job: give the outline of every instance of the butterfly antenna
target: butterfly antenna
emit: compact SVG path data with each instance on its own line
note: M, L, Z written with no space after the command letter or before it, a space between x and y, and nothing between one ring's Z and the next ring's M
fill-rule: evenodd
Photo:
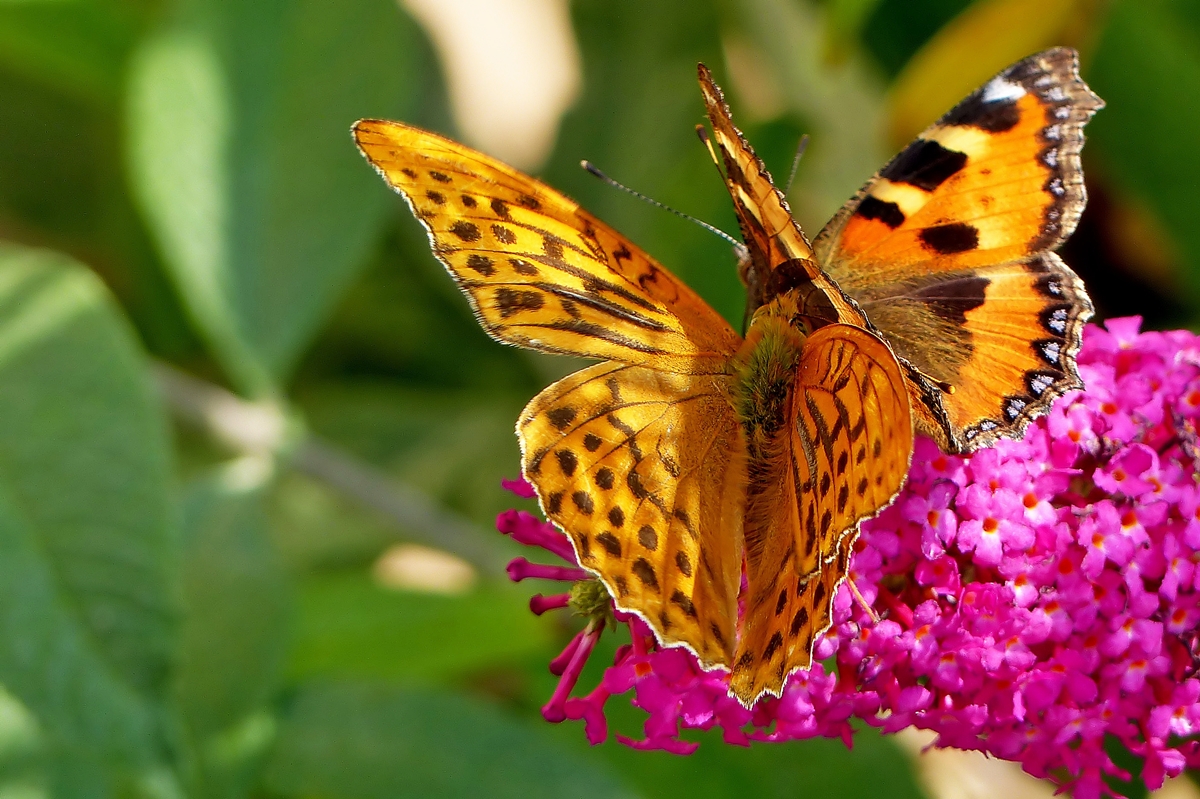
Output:
M783 194L788 194L797 172L800 161L806 150L809 142L809 134L804 134L800 140L792 164L788 180Z
M727 241L736 249L743 246L740 242L730 235L712 225L683 212L677 210L624 185L611 178L589 161L583 160L580 165L589 173L611 186L626 192L648 203L694 223Z

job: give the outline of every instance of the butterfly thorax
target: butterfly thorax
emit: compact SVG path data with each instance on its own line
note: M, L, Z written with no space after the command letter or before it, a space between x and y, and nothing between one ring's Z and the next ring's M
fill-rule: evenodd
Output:
M795 383L796 367L809 331L800 320L795 294L786 294L760 307L752 319L745 341L731 363L734 408L745 434L748 455L752 472L755 463L769 458L777 448L776 442L788 416L788 406Z

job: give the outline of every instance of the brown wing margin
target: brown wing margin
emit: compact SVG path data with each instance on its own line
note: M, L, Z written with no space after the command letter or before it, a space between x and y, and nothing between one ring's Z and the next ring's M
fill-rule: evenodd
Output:
M820 329L805 341L790 404L791 427L771 466L751 486L744 529L747 588L743 625L731 677L731 689L747 707L765 693L779 695L789 672L811 665L814 643L830 625L833 597L845 576L859 524L890 503L905 481L912 452L913 432L909 401L900 365L886 343L869 332L852 326L835 324Z

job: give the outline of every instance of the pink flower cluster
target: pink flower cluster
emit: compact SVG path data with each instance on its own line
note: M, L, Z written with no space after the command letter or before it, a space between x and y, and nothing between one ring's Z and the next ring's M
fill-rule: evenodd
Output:
M1200 419L1200 338L1188 332L1139 333L1140 319L1120 319L1087 328L1079 363L1086 389L1063 398L1017 442L1006 441L967 457L945 456L931 441L918 440L908 484L891 507L864 527L851 566L851 579L879 617L876 623L844 586L835 599L835 625L818 645L816 666L792 675L781 699L768 699L747 710L727 694L727 674L702 671L688 651L659 648L651 631L638 618L617 613L632 635L594 690L580 697L570 693L602 627L593 621L551 664L561 683L542 713L549 720L582 719L592 743L606 739L605 702L632 690L632 703L648 714L641 740L619 739L634 747L688 753L697 746L683 737L685 730L719 727L730 744L837 736L850 743L852 718L891 732L910 726L937 732L936 746L975 750L1019 763L1032 775L1053 779L1083 799L1110 793L1103 777L1130 778L1106 755L1105 738L1118 741L1143 764L1142 777L1150 790L1200 760L1200 640L1200 487L1196 478ZM550 525L523 511L501 513L497 527L523 543L543 547L572 564L555 567L513 561L509 577L586 580L565 538ZM568 594L532 600L534 613L568 605ZM509 486L526 497L533 491L520 480Z

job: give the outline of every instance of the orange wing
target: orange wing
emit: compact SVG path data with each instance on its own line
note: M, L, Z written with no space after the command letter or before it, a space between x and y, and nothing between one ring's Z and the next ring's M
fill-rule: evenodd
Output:
M741 529L745 492L744 460L739 426L728 400L727 377L675 375L606 362L584 370L551 385L530 402L518 421L525 475L538 489L546 516L569 534L581 564L602 579L618 607L641 615L665 645L686 644L706 667L730 665L736 635L737 601L741 572Z
M494 159L438 135L395 122L361 119L352 130L360 150L391 186L400 192L428 231L433 250L469 297L481 325L497 340L543 351L618 361L683 374L718 374L741 340L728 324L690 289L640 249L560 193Z
M742 342L723 319L653 259L570 200L528 176L448 139L398 123L363 119L353 131L363 153L391 185L402 193L430 235L433 250L471 300L481 324L495 339L536 349L608 360L556 382L531 401L517 422L525 475L535 487L545 515L569 535L582 565L602 579L619 608L642 615L665 644L687 645L707 666L729 665L735 643L745 482L741 434L730 404L726 366Z
M1057 396L1080 385L1074 364L1083 324L1091 314L1091 304L1079 279L1051 252L1073 231L1087 199L1079 159L1084 125L1102 103L1078 76L1077 55L1060 47L1032 56L1008 68L964 100L890 162L819 234L814 245L817 260L863 310L904 361L921 372L908 371L913 398L923 404L924 429L950 451L969 451L1003 436L1015 436ZM924 376L954 386L952 395L937 391Z
M725 164L725 182L732 198L751 263L742 276L747 285L747 308L750 313L781 293L794 292L802 293L801 312L811 321L810 329L836 320L862 326L865 322L862 312L822 271L813 259L813 251L805 235L793 218L784 196L774 185L765 166L733 122L722 91L705 65L699 64L699 79L715 141Z
M836 323L822 328L805 340L785 417L791 422L780 443L768 453L750 453L746 518L744 528L747 587L742 629L731 678L731 689L747 707L765 692L779 696L786 676L793 670L810 666L815 642L830 626L834 593L846 575L859 524L889 504L906 479L913 443L912 419L901 368L887 345L867 330Z

